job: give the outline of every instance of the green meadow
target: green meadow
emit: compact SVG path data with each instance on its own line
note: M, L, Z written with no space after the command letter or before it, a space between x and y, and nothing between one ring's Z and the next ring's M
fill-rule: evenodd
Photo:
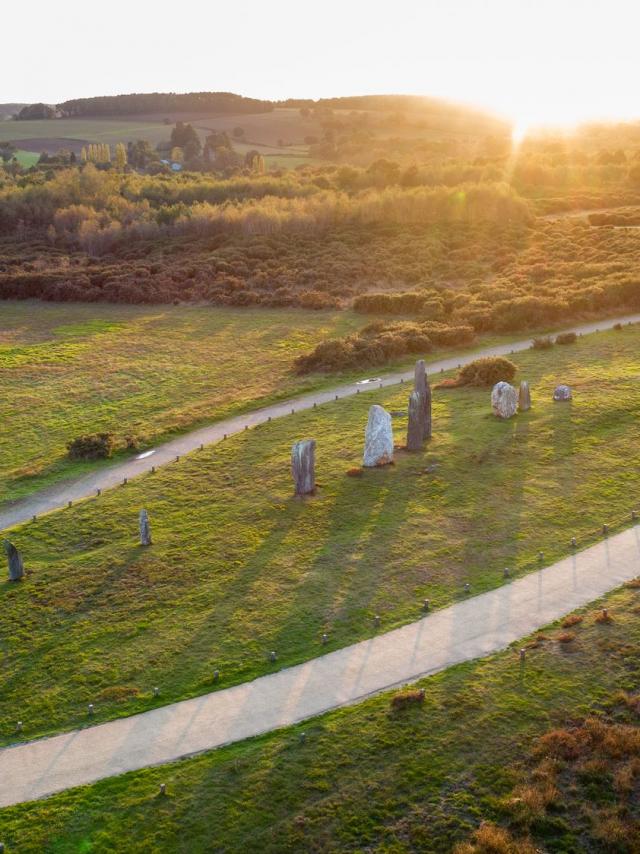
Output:
M379 389L283 418L242 433L109 492L16 529L11 536L24 555L28 575L22 584L0 584L0 642L3 689L0 696L0 734L5 745L16 740L15 720L24 721L23 739L85 724L87 703L94 702L99 720L127 714L244 681L372 635L377 614L383 631L419 618L424 597L440 608L463 596L467 582L473 594L501 585L505 566L516 576L567 555L572 535L581 547L599 537L603 523L624 526L637 506L640 472L635 460L640 434L640 328L634 327L582 337L576 345L518 354L518 379L530 380L534 408L505 423L492 417L487 389L434 390L434 438L421 453L397 452L395 465L350 476L360 463L368 407L375 401L400 414L406 406L407 386ZM293 499L289 467L291 443L305 437L317 438L317 495L304 500ZM149 511L155 544L147 549L137 546L137 515L142 506ZM553 404L552 389L562 380L575 388L572 404ZM403 444L407 419L394 418L397 444ZM268 651L278 651L277 665L267 662ZM161 698L152 698L152 686L160 686ZM214 668L221 672L220 683L212 682ZM320 646L323 632L329 635L328 647Z
M0 835L8 852L60 854L167 851L197 854L208 852L394 852L448 852L472 836L483 820L505 828L513 844L468 848L479 854L523 854L529 834L540 852L637 852L638 800L637 684L640 653L639 591L625 588L604 599L612 621L598 624L596 607L586 608L568 643L565 629L557 623L530 640L524 667L512 648L486 659L457 666L418 683L425 689L425 702L394 712L387 693L287 729L165 766L146 769L0 811ZM603 731L595 753L569 758L561 749L576 742L570 730L589 714L589 732ZM543 744L558 745L558 758L537 756ZM159 794L160 783L166 784L166 795Z
M87 433L111 431L122 448L130 436L135 446L148 447L175 433L250 409L267 401L285 397L309 387L331 383L331 378L297 378L291 371L292 360L326 337L345 334L361 325L361 320L346 312L319 312L296 310L256 310L165 306L143 307L107 305L63 304L2 302L0 313L0 503L13 500L63 478L87 472L87 464L69 462L65 445L74 438Z

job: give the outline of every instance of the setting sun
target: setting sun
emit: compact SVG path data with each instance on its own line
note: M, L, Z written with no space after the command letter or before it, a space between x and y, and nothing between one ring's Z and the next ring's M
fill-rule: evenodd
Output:
M73 0L64 7L74 21L73 28L57 28L58 9L50 5L39 8L38 27L30 30L28 47L39 63L22 63L20 39L4 39L3 62L7 68L21 68L11 87L13 99L58 102L99 92L190 91L218 90L237 91L261 98L328 97L349 94L408 93L442 97L492 110L524 127L545 124L571 125L589 119L639 117L637 32L640 24L640 7L632 0L587 0L581 3L570 0L441 0L384 2L326 3L310 24L292 0L271 4L249 0L240 6L217 4L198 9L197 24L188 16L172 15L170 25L155 3L114 0L98 28L86 11L86 4ZM56 71L42 75L42 66ZM55 43L49 36L57 27Z

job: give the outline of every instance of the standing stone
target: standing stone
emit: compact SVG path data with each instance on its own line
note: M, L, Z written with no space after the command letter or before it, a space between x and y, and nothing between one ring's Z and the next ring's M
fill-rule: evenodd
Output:
M423 440L431 438L432 434L432 394L426 371L426 366L424 360L418 360L415 365L414 382L415 391L421 396L421 401L422 413L421 417L422 427L422 436Z
M292 474L295 485L295 495L301 495L311 494L315 492L315 452L316 442L312 439L297 441L292 447Z
M4 546L8 561L9 581L19 581L24 575L24 569L21 555L17 548L9 541L5 539Z
M507 419L515 415L518 402L518 394L513 386L506 382L502 381L496 384L493 388L491 396L491 401L494 413L498 418Z
M519 391L518 409L521 411L528 411L531 407L531 397L528 381L521 381Z
M572 391L570 387L566 385L562 384L557 386L553 394L553 401L567 401L572 399Z
M416 451L422 449L424 435L423 424L423 418L424 412L422 395L414 390L409 397L407 439L406 446L408 451Z
M371 405L369 412L365 435L365 444L363 462L363 467L371 467L382 466L393 462L393 453L394 449L391 416L381 405Z
M147 511L143 508L140 512L139 517L140 544L143 546L150 546L152 542L149 519Z

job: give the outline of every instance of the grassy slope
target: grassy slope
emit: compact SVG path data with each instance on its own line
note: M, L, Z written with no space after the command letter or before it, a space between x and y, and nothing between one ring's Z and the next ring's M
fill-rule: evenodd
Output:
M171 127L164 124L162 117L133 116L129 118L120 117L102 118L79 118L59 120L0 121L0 142L25 139L72 139L115 144L120 141L125 142L140 139L149 140L153 146L170 138ZM304 137L308 135L321 136L321 128L313 118L302 119L297 109L277 109L270 113L255 114L216 115L203 118L196 114L174 114L173 119L192 122L203 138L214 130L221 131L225 130L231 135L234 128L241 127L246 131L242 141L238 141L238 150L244 152L246 144L263 148L265 154L286 154L288 149L282 149L277 143L282 140L287 146L293 144L298 154L304 145Z
M257 402L288 395L323 380L298 378L291 373L292 359L325 337L341 335L361 325L361 319L346 313L205 308L108 306L3 302L0 317L0 502L17 498L63 476L86 471L86 466L68 463L65 443L82 433L111 430L122 440L128 433L152 444L171 433L253 407Z
M35 165L39 161L40 154L35 152L25 151L18 150L15 155L18 161L23 167L28 168Z
M386 694L292 728L163 767L136 772L0 812L0 835L11 852L148 852L325 852L329 851L448 852L483 819L507 822L513 786L528 782L528 758L536 736L565 721L596 710L617 691L637 689L640 656L639 593L628 589L607 596L606 602L614 621L598 625L590 607L571 644L558 644L559 626L549 627L544 643L529 651L523 668L512 650L454 668L421 682L426 690L425 704L392 714ZM584 808L614 799L611 778L595 784L585 773L578 787L557 795L555 811L533 825L539 843L545 851L629 851L594 838L594 827L576 817L575 800ZM158 796L159 783L167 783L167 797Z
M12 740L16 717L25 722L25 737L85 723L86 702L96 702L100 719L151 707L151 686L161 686L163 702L212 690L212 669L221 670L221 687L268 672L267 650L277 649L279 667L319 654L321 633L330 633L330 649L370 635L376 612L385 629L416 619L424 596L440 607L458 598L467 580L475 593L501 584L505 565L520 573L536 567L539 549L548 563L567 553L572 534L583 546L604 523L628 517L637 500L640 472L628 463L640 438L639 328L584 337L575 346L518 355L522 376L533 383L534 409L505 424L491 416L486 389L435 392L435 436L425 453L399 455L395 466L351 478L344 473L359 462L368 405L379 401L394 411L406 405L407 388L377 390L259 427L98 498L17 529L13 538L24 553L30 575L23 585L0 585L0 630L2 662L0 732L4 741ZM318 496L303 502L292 499L288 457L292 441L309 435L318 439ZM156 543L149 550L136 547L136 515L142 505L149 510ZM551 389L562 379L577 390L573 405L551 404ZM435 475L420 474L431 460L439 463ZM397 438L402 441L405 421L397 419Z
M130 121L114 117L110 119L95 119L85 118L58 120L6 121L0 123L0 142L24 139L49 138L61 138L85 140L113 144L122 141L141 139L147 139L154 145L169 138L171 128L158 121L146 121L142 119Z

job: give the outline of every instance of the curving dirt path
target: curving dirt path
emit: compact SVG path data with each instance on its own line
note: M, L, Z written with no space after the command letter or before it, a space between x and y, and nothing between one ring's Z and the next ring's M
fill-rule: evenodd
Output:
M640 574L640 527L636 526L555 564L483 594L469 598L408 625L270 675L240 685L92 727L0 750L0 807L31 800L106 777L170 761L286 726L392 687L499 650ZM513 671L528 665L513 654Z
M230 418L185 434L135 458L88 474L78 479L61 483L20 500L0 510L0 532L34 517L66 506L72 502L94 495L98 489L103 491L121 484L125 478L129 479L174 461L177 457L198 449L202 445L213 444L230 435L273 419L283 417L295 411L312 408L314 404L325 404L339 398L353 395L368 387L358 382L348 384L294 398L258 409L250 413ZM456 368L460 364L466 364L481 356L505 356L528 349L531 343L531 336L524 339L429 362L428 369L431 374ZM610 328L617 323L640 323L640 313L577 325L563 330L586 334ZM379 385L389 386L413 379L413 370L384 374Z

